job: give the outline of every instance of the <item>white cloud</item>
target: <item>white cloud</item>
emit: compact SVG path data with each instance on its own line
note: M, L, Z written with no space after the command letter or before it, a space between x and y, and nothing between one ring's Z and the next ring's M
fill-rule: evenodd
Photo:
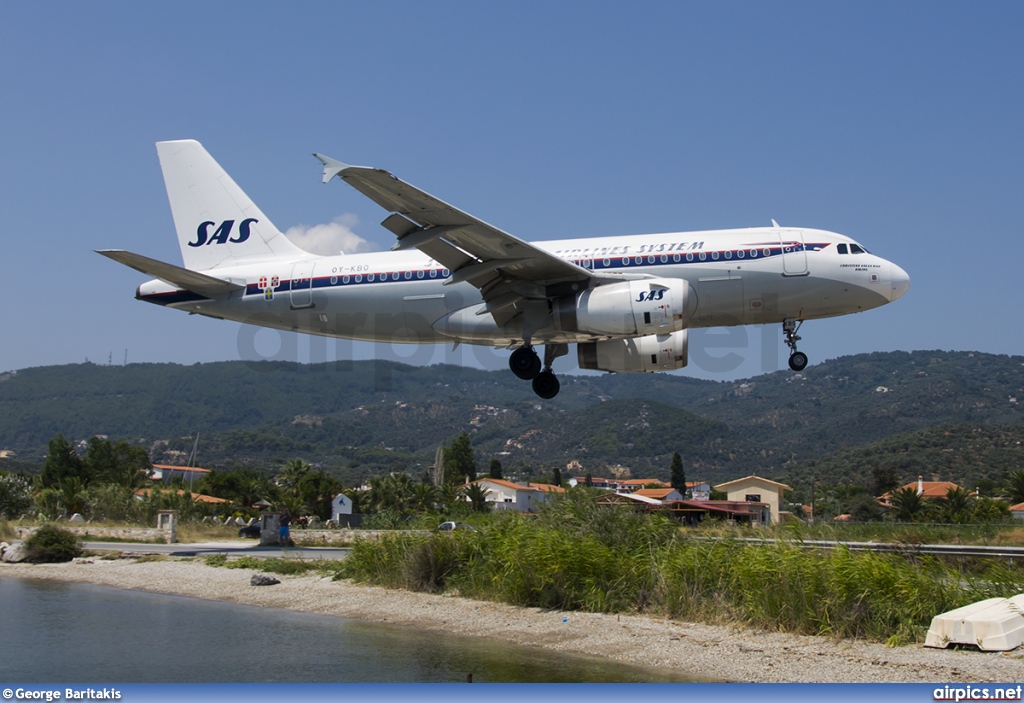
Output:
M358 224L358 217L353 214L343 214L329 223L309 226L297 225L289 228L284 233L294 244L311 253L323 255L336 255L340 253L351 254L375 250L375 246L352 231Z

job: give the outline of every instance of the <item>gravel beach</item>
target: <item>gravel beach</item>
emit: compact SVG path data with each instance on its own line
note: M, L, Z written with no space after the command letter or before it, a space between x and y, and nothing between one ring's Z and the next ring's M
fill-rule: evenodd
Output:
M1024 681L1024 652L995 653L928 649L918 646L889 648L881 644L696 624L643 616L553 612L447 596L431 595L364 586L344 581L330 581L317 576L279 577L283 583L267 587L250 586L252 571L209 567L197 560L168 560L158 561L81 559L68 564L0 564L0 578L9 577L79 581L105 585L398 624L462 635L486 637L571 653L590 655L638 665L672 669L703 680L754 682L1014 682Z

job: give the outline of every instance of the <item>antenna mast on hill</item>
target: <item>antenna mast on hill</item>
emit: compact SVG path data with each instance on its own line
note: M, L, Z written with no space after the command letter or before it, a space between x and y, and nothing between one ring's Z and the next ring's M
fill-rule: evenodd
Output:
M199 432L197 432L193 448L188 460L185 466L194 468L197 454L199 436ZM192 488L194 476L194 472L189 472L190 480L190 493Z

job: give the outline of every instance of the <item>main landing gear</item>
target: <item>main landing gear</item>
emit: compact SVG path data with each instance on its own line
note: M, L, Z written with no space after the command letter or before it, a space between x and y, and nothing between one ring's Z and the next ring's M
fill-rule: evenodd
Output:
M803 353L797 350L797 343L801 338L796 333L802 324L803 320L787 319L783 321L783 330L785 337L785 343L790 348L791 352L789 359L789 365L792 370L798 372L802 371L808 365L808 357Z
M568 353L568 344L551 344L545 345L545 356L543 366L538 355L531 345L527 344L514 350L509 359L509 367L517 377L523 380L531 380L534 392L543 399L552 399L557 395L560 389L560 383L551 370L554 359Z

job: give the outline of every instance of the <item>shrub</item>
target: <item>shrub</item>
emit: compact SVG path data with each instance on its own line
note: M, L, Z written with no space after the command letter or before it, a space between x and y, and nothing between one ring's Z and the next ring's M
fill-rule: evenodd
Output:
M33 533L25 542L28 562L39 563L67 562L83 553L78 536L68 530L49 525L45 525Z
M16 519L28 511L32 505L32 499L30 482L26 477L17 475L0 473L0 517L5 516L9 519Z

